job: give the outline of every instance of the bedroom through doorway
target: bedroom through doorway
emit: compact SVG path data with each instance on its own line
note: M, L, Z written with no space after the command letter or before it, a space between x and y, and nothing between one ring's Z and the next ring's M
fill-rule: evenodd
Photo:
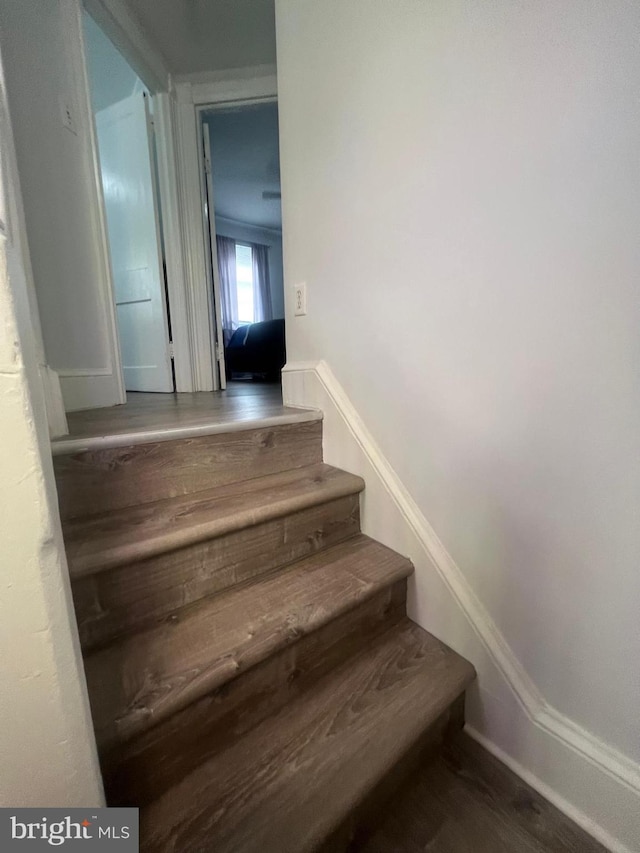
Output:
M215 311L220 387L225 389L227 382L256 383L281 383L281 370L286 360L285 347L282 229L277 101L201 108L199 117L202 143L203 203L208 244L208 267Z

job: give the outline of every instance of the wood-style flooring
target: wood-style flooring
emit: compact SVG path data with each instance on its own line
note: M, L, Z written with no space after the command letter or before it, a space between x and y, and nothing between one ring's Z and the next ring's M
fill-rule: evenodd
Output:
M374 834L361 849L361 853L606 853L605 849L503 765L466 735L460 735L432 762L421 768L397 794L385 809L386 816Z
M67 415L69 434L52 442L53 455L101 446L106 447L152 441L157 438L164 441L169 433L184 437L246 429L260 421L262 426L309 420L312 416L300 409L285 407L282 402L282 391L279 383L230 382L226 391L187 393L154 393L128 392L126 405L72 412Z
M281 388L279 384L230 382L227 391L187 393L154 393L128 392L126 405L68 413L69 437L82 437L126 431L139 431L154 428L182 426L219 420L268 417L283 410Z

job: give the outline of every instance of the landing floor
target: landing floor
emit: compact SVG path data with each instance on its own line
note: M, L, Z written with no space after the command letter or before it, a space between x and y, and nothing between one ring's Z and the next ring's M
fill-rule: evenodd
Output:
M361 849L361 853L490 853L606 853L605 849L466 735L461 735L447 750L443 756L419 770L385 808L386 817L377 831Z
M230 382L226 391L189 393L152 393L128 392L126 405L68 413L69 435L52 442L53 454L74 452L80 449L140 443L178 436L184 437L250 428L259 422L264 425L309 420L320 415L303 410L285 407L282 402L281 386L275 383Z

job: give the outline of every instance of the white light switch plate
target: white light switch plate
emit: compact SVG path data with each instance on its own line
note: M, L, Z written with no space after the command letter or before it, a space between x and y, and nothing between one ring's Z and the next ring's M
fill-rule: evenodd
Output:
M306 285L304 282L294 286L294 316L302 316L307 314Z

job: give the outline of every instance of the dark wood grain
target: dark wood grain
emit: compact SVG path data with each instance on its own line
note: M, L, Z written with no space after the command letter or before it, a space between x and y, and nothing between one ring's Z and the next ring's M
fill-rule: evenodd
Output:
M465 689L475 675L472 666L406 618L406 585L413 566L407 559L359 533L360 478L322 465L322 424L315 412L294 423L290 414L253 428L168 438L144 433L150 401L142 401L137 436L117 433L132 417L110 412L116 443L80 452L84 438L59 449L55 462L68 557L96 735L109 803L142 805L142 849L159 853L300 853L344 851L370 833L374 816L428 749L433 750L454 722L460 725ZM84 427L89 435L99 420L88 416ZM169 407L164 415L174 421L183 415Z
M322 425L319 420L303 423L226 433L55 456L54 461L61 517L66 520L178 496L322 462Z
M293 701L319 679L369 645L374 639L406 616L406 579L379 592L366 602L271 656L239 677L219 688L158 725L101 757L106 791L109 804L143 806L157 798L202 764L243 736L269 716Z
M465 694L460 694L423 732L404 754L387 771L372 787L363 800L353 808L337 830L323 842L317 853L350 853L359 849L379 825L381 818L398 792L417 771L441 752L448 739L463 728L465 711Z
M340 826L347 815L466 688L474 674L472 666L407 619L370 644L368 649L336 670L293 702L191 774L141 813L141 850L168 853L202 850L241 853L306 853L317 849Z
M323 464L317 464L194 493L117 510L86 518L68 521L64 528L66 550L71 576L75 578L145 559L238 530L248 530L253 526L342 496L358 494L364 487L363 479Z
M414 570L408 560L367 537L360 535L294 564L289 568L179 610L159 626L123 639L84 658L96 734L100 747L131 737L156 724L280 649L362 603L381 589L407 577Z
M606 853L605 849L492 756L463 734L449 741L442 756L417 772L387 805L384 819L367 842L354 848L364 853L423 853L426 849L432 853Z
M308 508L276 519L130 565L73 580L72 587L81 641L86 653L118 637L147 627L182 607L332 546L359 533L359 500L356 494Z

